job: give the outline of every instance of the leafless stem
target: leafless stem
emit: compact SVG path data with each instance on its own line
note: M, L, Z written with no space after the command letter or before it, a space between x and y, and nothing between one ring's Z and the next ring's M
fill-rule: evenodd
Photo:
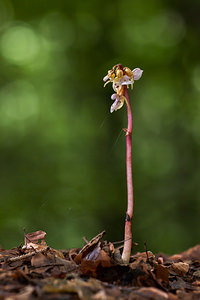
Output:
M133 190L132 169L132 133L133 121L132 114L131 105L127 88L126 86L125 89L124 94L127 100L127 109L128 125L126 133L126 162L127 184L127 209L125 223L124 247L122 255L122 259L124 263L129 263L131 253L132 243L132 228L133 206Z

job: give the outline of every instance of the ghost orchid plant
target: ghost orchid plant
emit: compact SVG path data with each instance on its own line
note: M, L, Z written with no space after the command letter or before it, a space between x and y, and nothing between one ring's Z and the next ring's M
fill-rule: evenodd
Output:
M108 71L107 75L103 79L104 83L105 81L104 88L108 83L112 83L112 86L115 93L110 97L114 101L111 106L110 111L111 113L120 109L125 102L127 109L128 125L126 130L125 128L126 136L126 163L127 185L127 209L125 221L124 248L123 246L122 260L125 264L129 263L131 253L132 245L132 228L133 206L133 191L132 168L132 134L133 122L131 105L128 92L128 86L131 85L131 89L133 89L133 85L135 80L139 80L141 77L143 72L140 68L136 68L131 71L128 67L124 67L120 64L116 64L112 69Z

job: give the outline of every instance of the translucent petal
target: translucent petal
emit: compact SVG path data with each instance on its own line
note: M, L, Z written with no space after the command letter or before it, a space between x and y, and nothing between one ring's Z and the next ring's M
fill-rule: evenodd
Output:
M124 103L124 99L122 98L121 97L119 101L118 99L116 100L115 101L112 105L110 109L111 114L112 112L117 110L121 108L122 107Z
M113 100L117 100L115 99L119 100L120 98L121 97L117 94L115 93L111 95L111 99Z
M139 80L141 77L143 72L144 71L139 68L135 68L132 72L133 72L133 76L134 80Z
M116 82L116 84L121 85L127 85L132 84L134 80L133 81L133 76L131 79L129 76L125 75L121 78L117 80L119 81Z
M104 76L103 80L104 82L108 80L110 78L107 74L106 76Z

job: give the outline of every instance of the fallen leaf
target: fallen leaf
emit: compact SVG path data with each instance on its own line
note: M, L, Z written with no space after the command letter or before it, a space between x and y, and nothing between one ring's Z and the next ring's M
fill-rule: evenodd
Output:
M170 267L170 270L174 271L176 274L180 276L184 276L189 270L189 264L182 262L178 262L176 263L172 263Z
M86 260L95 260L97 259L99 255L101 250L100 245L100 241L93 250L86 255L83 259Z
M21 248L24 249L38 249L36 250L43 248L41 247L46 247L46 242L44 241L46 234L46 232L40 230L35 232L29 233L24 235L25 241L25 245ZM40 243L38 242L41 241Z
M45 255L41 253L38 253L32 257L31 260L31 266L35 268L31 271L33 271L37 273L41 273L45 272L52 267L52 265L54 262L54 260L49 258Z
M163 265L159 264L156 267L156 277L167 284L169 284L169 272L168 268Z
M153 260L155 257L151 251L147 251L147 253L145 252L137 253L133 256L131 257L131 261L132 261L129 265L132 269L136 268L141 261L146 262L147 262L148 259ZM147 259L147 255L148 253L148 257Z
M78 255L79 257L83 258L97 246L103 237L106 232L104 231L106 230L102 231L102 232L98 234L92 239L84 246L83 247L79 252ZM76 258L75 259L76 261Z
M82 259L81 264L81 270L83 273L84 274L93 275L91 276L96 277L97 275L97 270L98 266L100 266L104 268L107 268L112 266L110 257L107 254L104 250L100 250L98 257L94 260Z
M196 271L193 273L193 276L200 278L200 269Z

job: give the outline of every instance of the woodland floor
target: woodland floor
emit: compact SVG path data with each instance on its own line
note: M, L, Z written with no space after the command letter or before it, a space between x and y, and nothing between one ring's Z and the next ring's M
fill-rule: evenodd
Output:
M182 253L171 256L161 255L155 255L150 251L134 254L131 258L129 265L123 265L121 261L120 248L115 248L112 243L106 242L103 238L105 232L100 233L89 242L85 240L86 244L82 249L58 250L53 249L47 246L44 240L46 233L42 231L39 231L25 235L25 245L9 250L0 249L0 299L13 300L55 299L56 300L68 299L95 300L111 300L118 299L137 300L150 299L162 300L166 299L173 300L200 300L200 244Z

